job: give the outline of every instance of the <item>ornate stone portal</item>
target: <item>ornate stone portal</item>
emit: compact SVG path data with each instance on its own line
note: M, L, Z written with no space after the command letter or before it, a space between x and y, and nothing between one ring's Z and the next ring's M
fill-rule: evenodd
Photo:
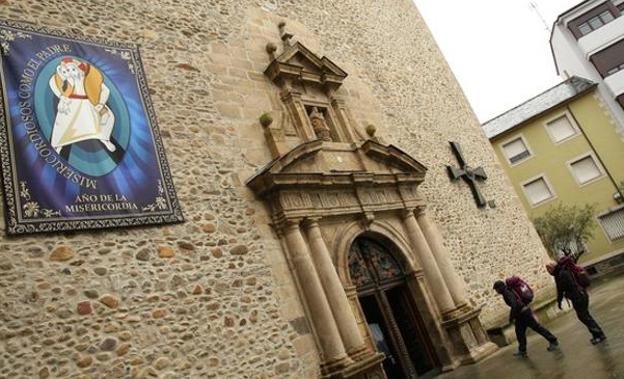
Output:
M268 45L267 50L273 59L264 73L279 87L285 113L279 125L263 122L266 138L274 159L248 181L248 185L270 208L274 228L281 240L320 354L322 376L344 378L350 377L365 378L384 377L382 363L384 356L377 348L358 294L365 295L354 283L349 272L349 254L356 239L364 237L387 247L400 264L406 296L415 309L438 369L449 370L462 363L475 362L496 349L488 339L478 319L479 310L467 305L464 283L454 270L440 234L425 211L425 202L418 193L418 187L425 179L426 168L408 154L391 145L384 145L376 138L361 137L344 103L336 93L348 74L327 58L320 58L300 43L293 43L281 24L284 52L275 58L276 46ZM405 377L414 377L416 373L408 360L407 347L394 342L398 354L404 355L402 372ZM395 335L400 341L400 326L391 326Z

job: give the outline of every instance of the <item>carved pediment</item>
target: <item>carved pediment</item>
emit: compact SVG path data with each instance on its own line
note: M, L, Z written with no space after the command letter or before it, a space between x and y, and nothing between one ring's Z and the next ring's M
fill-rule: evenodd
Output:
M361 147L362 151L368 156L375 160L382 162L387 165L401 170L405 172L424 176L427 170L427 168L407 153L393 145L385 145L368 139Z
M284 52L274 59L264 72L272 81L277 82L288 80L319 84L336 90L342 83L348 74L329 59L325 57L319 57L299 42L296 43L286 48Z
M342 84L348 74L327 57L320 57L299 42L291 43L292 35L284 30L284 25L280 24L281 37L284 43L282 52L276 56L277 46L271 42L267 44L266 49L272 60L263 73L279 88L280 109L278 114L283 115L279 124L264 124L264 134L273 157L276 158L284 155L293 148L303 143L319 139L329 142L344 143L356 142L358 134L354 131L355 125L349 117L344 100L335 92Z
M292 34L285 31L283 23L279 27L284 47L282 52L276 56L277 46L271 42L265 47L272 60L264 73L277 87L282 108L280 122L273 124L270 117L265 117L262 126L273 160L247 181L247 185L258 195L269 202L274 225L285 225L285 220L304 217L321 217L351 214L370 214L380 211L394 211L404 209L411 209L424 204L416 189L424 179L427 169L415 159L395 146L382 144L375 134L375 128L370 125L366 132L371 139L364 140L362 134L358 132L357 121L351 118L346 102L336 91L348 74L326 57L319 57L299 42L291 43Z
M405 152L392 145L384 145L370 139L358 146L352 146L339 149L329 147L320 140L315 140L301 144L282 156L270 162L247 182L254 192L262 196L269 192L286 188L321 187L356 187L360 185L389 185L410 183L418 185L424 180L427 168Z

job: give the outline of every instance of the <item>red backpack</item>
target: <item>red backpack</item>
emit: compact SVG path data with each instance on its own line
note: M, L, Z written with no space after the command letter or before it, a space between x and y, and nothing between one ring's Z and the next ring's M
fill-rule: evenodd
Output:
M566 256L560 259L558 263L563 269L567 269L572 275L577 285L583 289L584 289L590 286L590 282L589 275L585 269L581 266L575 263L572 258Z
M527 305L532 302L534 297L534 293L530 286L521 278L517 276L513 276L505 280L506 284L509 289L515 294L516 298L524 304Z

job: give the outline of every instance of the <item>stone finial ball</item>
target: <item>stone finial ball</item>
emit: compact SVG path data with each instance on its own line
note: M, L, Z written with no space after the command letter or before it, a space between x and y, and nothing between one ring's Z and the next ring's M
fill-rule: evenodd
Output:
M263 127L267 127L273 122L273 118L270 113L263 113L259 118L260 123Z
M265 48L266 48L267 53L272 54L277 50L277 46L274 43L270 42L268 43L267 43Z
M374 137L374 136L376 132L376 128L373 124L369 124L366 128L366 132L370 137Z

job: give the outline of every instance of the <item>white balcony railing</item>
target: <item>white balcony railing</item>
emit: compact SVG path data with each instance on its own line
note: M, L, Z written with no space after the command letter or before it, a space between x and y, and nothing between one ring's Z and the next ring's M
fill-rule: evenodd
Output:
M616 97L624 93L624 70L621 70L616 73L609 76L604 79L604 83L606 84Z
M624 38L624 16L620 16L614 20L580 38L578 42L579 47L587 59L593 54L609 46L620 39Z

